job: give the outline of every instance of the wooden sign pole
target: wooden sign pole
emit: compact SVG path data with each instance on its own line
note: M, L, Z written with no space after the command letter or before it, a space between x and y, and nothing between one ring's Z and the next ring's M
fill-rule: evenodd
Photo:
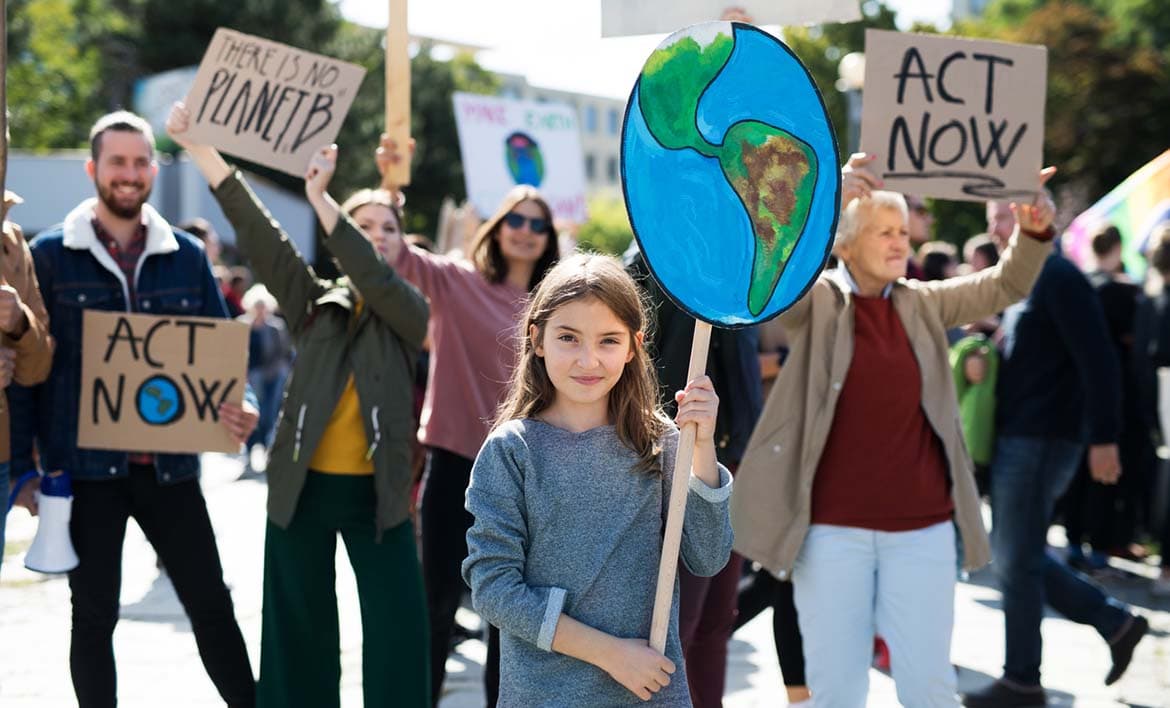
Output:
M649 646L664 654L673 598L687 497L697 431L696 423L688 423L681 429L674 469L653 612ZM712 325L696 319L687 378L687 382L704 375L706 367Z
M410 60L408 47L407 10L408 0L389 0L389 19L386 33L385 52L385 76L386 88L385 131L394 142L405 158L396 164L391 164L383 175L382 187L393 192L410 183L410 154L406 146L410 138L411 92Z
M6 0L0 0L0 201L0 220L7 218L7 202L4 198L6 191L6 180L8 149L8 131L6 78L7 60L7 25L6 21L7 5Z

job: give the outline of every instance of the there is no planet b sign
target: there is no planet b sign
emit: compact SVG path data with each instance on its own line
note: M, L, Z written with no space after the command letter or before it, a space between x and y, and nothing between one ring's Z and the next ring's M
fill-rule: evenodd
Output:
M811 286L827 261L836 228L840 196L839 152L821 95L804 65L781 41L750 24L710 21L672 33L648 58L631 94L623 127L621 157L624 196L635 236L655 279L678 306L700 320L726 329L764 322L791 307Z

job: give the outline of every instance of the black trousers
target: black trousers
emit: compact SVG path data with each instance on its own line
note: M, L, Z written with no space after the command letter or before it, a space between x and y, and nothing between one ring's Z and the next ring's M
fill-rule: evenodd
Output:
M764 569L752 573L749 584L739 592L735 629L738 629L768 607L773 608L773 632L776 649L784 683L789 687L806 685L803 645L793 595L793 586L791 582L781 582Z
M428 448L419 507L422 544L422 566L430 618L431 688L432 700L437 707L446 671L445 665L453 632L456 614L467 586L462 577L461 567L468 554L466 535L475 519L464 507L466 490L469 484L473 460L439 448ZM485 694L488 708L495 708L499 690L499 636L497 628L489 626L487 664L484 668Z
M1088 542L1095 551L1105 552L1125 547L1138 538L1140 529L1146 521L1156 458L1151 444L1140 434L1134 434L1127 429L1123 431L1119 447L1123 474L1115 485L1104 485L1093 480L1088 470L1087 453L1060 504L1061 512L1070 546Z
M71 674L80 708L108 708L116 705L116 675L112 637L118 619L123 545L128 518L134 518L156 551L189 618L204 667L226 704L234 708L255 705L255 683L229 591L226 587L214 534L197 479L166 486L157 483L154 466L131 465L128 478L107 481L73 480L74 499L69 531L81 564L68 575L72 598ZM159 696L159 705L168 703L166 697Z

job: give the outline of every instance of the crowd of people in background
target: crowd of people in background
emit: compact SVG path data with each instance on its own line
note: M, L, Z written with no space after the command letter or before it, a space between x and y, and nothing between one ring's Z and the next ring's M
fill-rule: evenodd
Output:
M364 630L363 686L367 705L438 705L449 652L466 636L486 641L485 694L489 705L515 705L557 686L562 695L721 706L731 633L769 607L789 705L864 706L873 662L891 671L905 705L1043 706L1040 621L1046 605L1100 633L1113 659L1105 684L1117 682L1150 625L1093 581L1117 572L1109 558L1146 562L1159 531L1162 566L1148 592L1170 598L1170 509L1154 508L1158 446L1166 444L1155 393L1170 361L1170 223L1152 233L1144 283L1125 271L1118 229L1104 223L1092 239L1094 266L1084 273L1061 255L1052 199L1043 188L1033 203L987 203L987 230L957 245L932 239L932 213L922 198L883 191L866 155L854 155L843 169L843 198L832 266L784 316L758 327L715 331L705 379L686 380L692 321L657 287L635 242L622 261L563 254L550 207L531 186L513 189L462 252L437 254L405 231L399 194L364 189L340 204L328 194L337 147L322 148L306 174L306 190L342 279L319 278L238 173L212 148L187 139L187 111L179 104L167 128L203 172L235 232L232 249L201 218L173 228L148 207L154 148L149 126L132 114L112 114L94 126L90 169L99 193L28 248L6 223L4 249L25 259L0 288L0 379L12 410L12 475L39 468L71 472L77 500L71 529L82 564L69 576L73 597L72 677L82 706L113 705L116 687L111 638L117 619L120 547L127 517L136 518L176 583L209 673L229 706L336 705L339 675L334 559L339 534L356 572ZM81 308L173 312L237 318L249 325L248 401L223 412L224 424L246 448L248 476L266 475L269 488L259 689L255 691L197 479L197 457L80 450L74 438ZM646 655L581 627L648 617L648 608L588 605L646 554L622 541L550 474L555 466L588 478L591 461L612 463L624 498L660 500L658 454L672 450L669 419L695 422L709 441L688 498L696 518L680 566L677 612L666 657ZM999 680L960 699L950 658L956 580L989 563L1004 597L1005 665ZM594 566L547 546L570 517L586 524L608 556ZM588 341L599 321L598 376L557 370L554 348ZM383 170L414 152L385 138L370 157ZM493 626L461 628L455 613L468 596ZM1068 551L1059 557L1046 545L1049 525L1065 526ZM637 507L623 523L646 532L659 510ZM560 504L560 519L530 512L536 504ZM562 569L567 586L533 587ZM600 381L608 387L600 400L579 391ZM34 512L29 484L15 497ZM993 521L989 536L981 512L989 502ZM73 410L71 424L49 414ZM564 457L578 445L589 459Z

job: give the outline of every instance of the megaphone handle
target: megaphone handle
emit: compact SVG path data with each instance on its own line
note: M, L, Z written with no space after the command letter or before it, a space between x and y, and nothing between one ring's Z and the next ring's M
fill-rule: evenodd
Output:
M6 514L14 506L16 499L20 491L24 484L33 479L39 477L39 473L34 469L25 473L18 478L9 496L6 510Z

